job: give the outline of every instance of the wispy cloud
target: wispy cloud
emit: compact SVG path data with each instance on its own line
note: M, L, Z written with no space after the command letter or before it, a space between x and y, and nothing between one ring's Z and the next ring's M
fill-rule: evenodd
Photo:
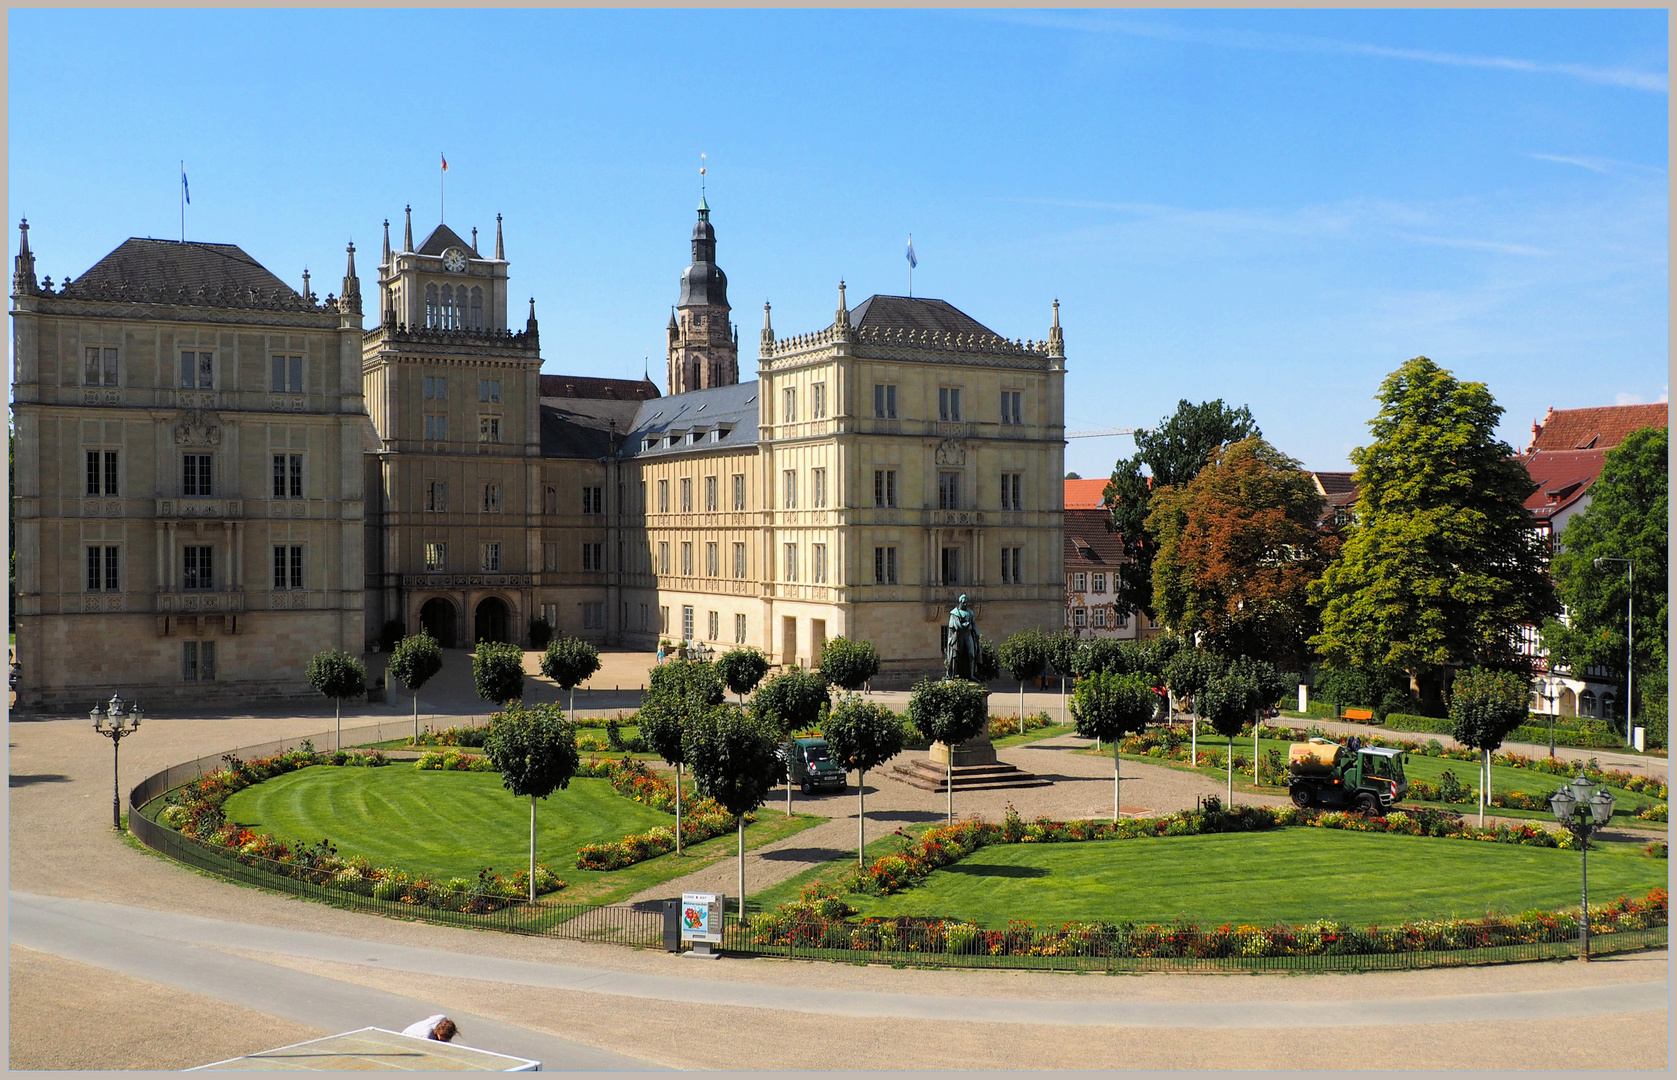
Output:
M1615 405L1628 405L1645 403L1645 399L1640 395L1620 391L1615 396ZM1654 403L1669 403L1669 391L1668 386L1660 392Z
M1583 64L1546 62L1509 57L1467 55L1429 50L1409 49L1315 37L1228 29L1195 29L1163 23L1140 22L1128 19L1045 12L981 13L985 17L1023 24L1095 33L1103 33L1261 51L1304 52L1366 56L1439 65L1567 76L1591 82L1662 94L1668 93L1668 73L1624 67L1603 67Z
M1575 166L1606 175L1616 176L1631 175L1639 176L1658 175L1665 175L1667 170L1660 167L1627 162L1615 159L1589 156L1574 156L1538 153L1532 153L1525 155L1533 159Z

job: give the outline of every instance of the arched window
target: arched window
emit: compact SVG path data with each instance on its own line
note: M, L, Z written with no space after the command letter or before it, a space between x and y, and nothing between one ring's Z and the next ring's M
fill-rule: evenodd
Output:
M1600 696L1600 718L1605 719L1618 719L1618 714L1616 697L1613 693L1607 692Z
M426 303L426 318L425 325L429 328L436 328L441 326L441 317L438 298L438 290L436 284L427 284L425 293Z
M471 314L471 329L484 330L483 311L483 297L481 287L474 286L471 290L470 296Z
M442 289L442 302L443 326L447 329L456 329L458 325L455 304L454 290L452 286L446 285Z
M1596 717L1596 707L1597 701L1595 693L1590 690L1584 690L1579 697L1579 714L1584 717L1592 718Z

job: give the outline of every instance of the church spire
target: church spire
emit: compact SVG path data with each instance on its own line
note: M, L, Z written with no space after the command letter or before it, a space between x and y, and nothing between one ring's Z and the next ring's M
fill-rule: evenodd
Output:
M505 261L504 244L502 230L502 215L497 212L496 219L496 230L495 259L498 261Z
M405 207L405 220L403 252L411 252L414 250L413 243L412 222L411 217L411 204Z

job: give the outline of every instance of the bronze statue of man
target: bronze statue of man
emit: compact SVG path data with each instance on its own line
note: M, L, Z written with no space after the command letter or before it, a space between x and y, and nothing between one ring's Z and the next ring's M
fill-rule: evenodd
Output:
M946 678L976 681L975 671L979 649L979 642L974 613L969 606L967 596L963 593L949 615L945 654Z

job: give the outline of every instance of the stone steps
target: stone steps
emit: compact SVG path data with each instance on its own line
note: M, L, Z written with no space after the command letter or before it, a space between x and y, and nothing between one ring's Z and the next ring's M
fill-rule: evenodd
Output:
M1046 786L1051 782L1008 764L1000 762L984 764L954 766L951 777L943 764L922 758L893 766L891 774L894 779L925 790L942 791L951 786L956 790L982 790Z

